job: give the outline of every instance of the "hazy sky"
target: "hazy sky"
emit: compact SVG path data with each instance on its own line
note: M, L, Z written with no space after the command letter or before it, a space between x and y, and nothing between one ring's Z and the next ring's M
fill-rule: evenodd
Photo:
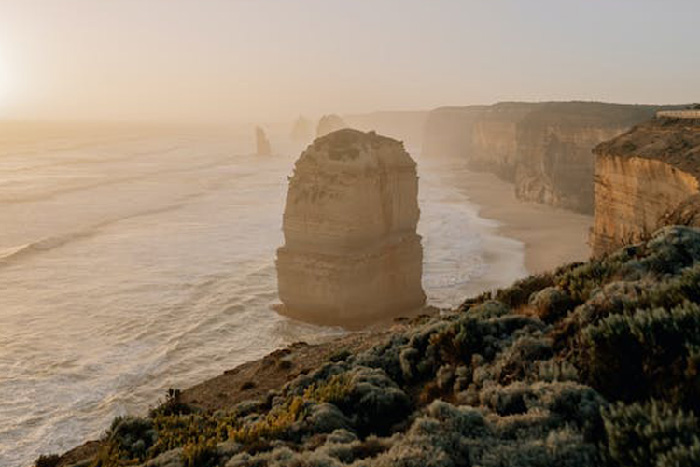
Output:
M361 112L383 109L429 109L437 106L495 102L503 100L597 100L632 103L680 103L700 100L700 0L199 0L0 0L0 116L30 118L258 120L286 119L301 114Z

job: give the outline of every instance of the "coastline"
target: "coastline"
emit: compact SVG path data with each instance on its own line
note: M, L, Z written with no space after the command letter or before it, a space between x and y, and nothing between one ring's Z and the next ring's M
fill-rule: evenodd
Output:
M487 290L506 287L519 278L555 267L565 262L585 260L589 254L585 240L592 217L586 216L547 206L521 202L515 198L513 186L491 174L473 172L456 163L451 170L433 174L432 183L440 183L439 178L444 177L459 195L452 200L473 213L468 225L480 239L483 262L487 267L481 275L474 277L460 289L459 295L462 300ZM255 359L234 367L217 376L205 380L182 391L182 401L205 410L225 409L244 399L260 397L295 377L312 371L331 355L340 352L361 350L383 342L412 318L397 322L385 322L340 337L326 339L310 345L299 343L279 349L263 358ZM61 466L87 458L95 454L100 442L92 441L65 452Z
M462 167L455 167L453 184L461 190L477 208L479 217L497 222L496 233L523 243L525 251L524 263L528 274L535 274L551 270L563 264L576 261L587 261L590 257L590 248L587 242L589 230L593 222L593 217L550 206L520 201L515 196L513 185L490 173L474 172Z

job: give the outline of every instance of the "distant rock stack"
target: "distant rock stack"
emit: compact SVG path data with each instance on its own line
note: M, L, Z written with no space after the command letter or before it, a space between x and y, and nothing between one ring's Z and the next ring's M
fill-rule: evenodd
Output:
M271 146L269 141L264 131L261 127L256 127L256 137L257 155L262 156L268 156L272 154Z
M277 266L279 294L288 314L301 319L328 324L349 325L392 317L418 309L424 304L426 297L421 285L423 255L420 236L415 233L420 213L417 201L418 185L415 163L399 141L370 133L344 129L317 139L299 158L289 183L283 226L286 244L277 250Z
M316 136L321 137L326 135L332 132L342 129L347 128L346 124L339 115L332 114L330 115L325 115L319 120L316 131Z
M301 144L308 144L312 137L312 123L307 119L303 117L299 117L295 122L293 126L291 131L290 138L294 143Z

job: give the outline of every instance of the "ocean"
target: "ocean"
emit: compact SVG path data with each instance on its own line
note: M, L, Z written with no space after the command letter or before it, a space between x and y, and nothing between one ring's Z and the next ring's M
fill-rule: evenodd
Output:
M322 327L282 317L273 310L279 302L276 291L275 250L284 243L281 227L287 184L298 150L271 157L251 156L252 143L237 133L122 129L108 132L47 132L0 139L0 466L28 466L40 454L59 453L101 435L116 415L142 414L164 397L168 388L185 388L296 341L317 342L346 332L339 328ZM416 150L408 148L418 162L421 217L418 229L424 243L424 287L431 305L449 308L481 290L503 286L525 275L523 244L496 234L496 222L479 218L477 209L459 188L461 165L453 161L422 159Z

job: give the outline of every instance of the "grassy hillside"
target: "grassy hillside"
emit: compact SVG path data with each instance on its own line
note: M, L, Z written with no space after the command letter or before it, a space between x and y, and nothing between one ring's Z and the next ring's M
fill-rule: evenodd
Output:
M528 277L509 288L469 300L452 313L416 323L406 330L389 335L381 344L358 352L338 351L310 373L301 375L259 400L246 401L212 413L183 404L177 392L145 418L116 419L104 438L96 458L84 464L104 467L146 464L150 466L318 466L485 466L687 466L700 464L700 375L700 230L671 226L658 232L651 240L588 263L566 265L551 274Z

